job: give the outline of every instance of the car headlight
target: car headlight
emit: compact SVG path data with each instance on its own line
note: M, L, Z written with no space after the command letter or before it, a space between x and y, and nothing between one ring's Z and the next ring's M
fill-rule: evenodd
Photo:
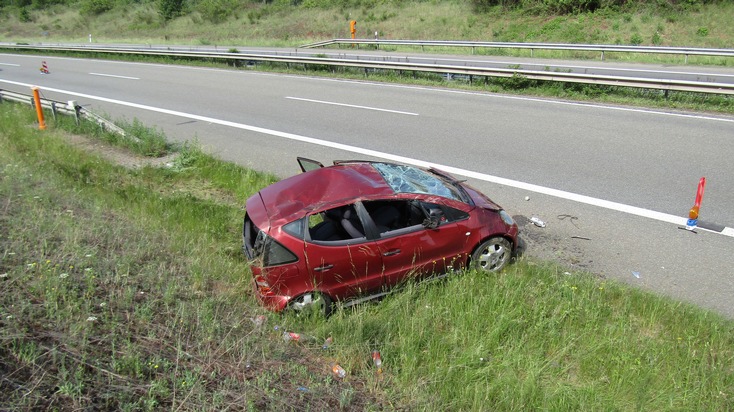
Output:
M510 226L514 225L515 222L514 221L510 215L505 211L500 209L499 214L504 223Z

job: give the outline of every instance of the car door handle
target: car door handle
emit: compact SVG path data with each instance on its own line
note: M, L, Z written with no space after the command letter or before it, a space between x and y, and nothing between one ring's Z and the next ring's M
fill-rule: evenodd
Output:
M313 270L317 272L327 271L334 267L334 265L332 264L329 264L314 268Z
M382 253L384 254L382 255L386 257L388 256L391 256L396 255L402 252L401 251L400 249L395 249L387 252Z

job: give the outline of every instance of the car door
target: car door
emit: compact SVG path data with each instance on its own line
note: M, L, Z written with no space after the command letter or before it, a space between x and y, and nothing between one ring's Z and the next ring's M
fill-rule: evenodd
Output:
M350 218L353 227L361 229L362 224L358 220L354 204L313 213L309 216L308 231L304 245L304 254L311 279L314 283L314 288L328 294L333 298L341 300L371 293L380 289L382 284L382 257L376 244L362 233L350 233L342 227Z
M437 204L410 200L397 202L395 205L408 213L408 217L399 224L381 231L375 242L383 258L384 282L385 287L389 288L406 279L420 279L435 274L443 274L450 270L456 260L465 260L468 240L465 213ZM428 228L423 224L432 209L441 211L443 217L435 228Z
M315 160L310 159L301 157L297 157L297 161L303 173L324 167L323 164Z

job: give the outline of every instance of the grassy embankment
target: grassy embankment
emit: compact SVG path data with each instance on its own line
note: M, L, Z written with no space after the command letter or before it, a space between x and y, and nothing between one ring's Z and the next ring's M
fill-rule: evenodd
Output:
M250 296L250 279L240 248L241 204L249 196L274 178L212 159L190 145L172 149L159 133L137 129L147 143L135 150L158 155L176 149L180 154L169 167L123 168L67 143L69 133L89 133L93 127L78 129L65 120L43 132L35 130L30 107L0 104L0 394L0 410L32 409L181 410L380 410L733 410L734 402L734 324L714 314L582 273L564 273L564 269L524 259L497 276L470 272L438 282L406 288L381 302L341 311L328 320L266 314ZM377 374L369 359L371 350L381 350L385 372ZM343 381L331 376L330 363L337 362L348 371ZM302 343L284 342L282 330L301 332ZM250 321L263 314L267 315L261 327ZM320 347L329 335L334 339L328 350Z

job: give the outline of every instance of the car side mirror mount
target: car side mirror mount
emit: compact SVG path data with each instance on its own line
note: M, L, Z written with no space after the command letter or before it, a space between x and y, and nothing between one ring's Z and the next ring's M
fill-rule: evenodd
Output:
M436 229L440 224L443 219L444 221L444 215L443 210L437 208L433 208L428 211L428 216L422 223L425 228L430 229Z

